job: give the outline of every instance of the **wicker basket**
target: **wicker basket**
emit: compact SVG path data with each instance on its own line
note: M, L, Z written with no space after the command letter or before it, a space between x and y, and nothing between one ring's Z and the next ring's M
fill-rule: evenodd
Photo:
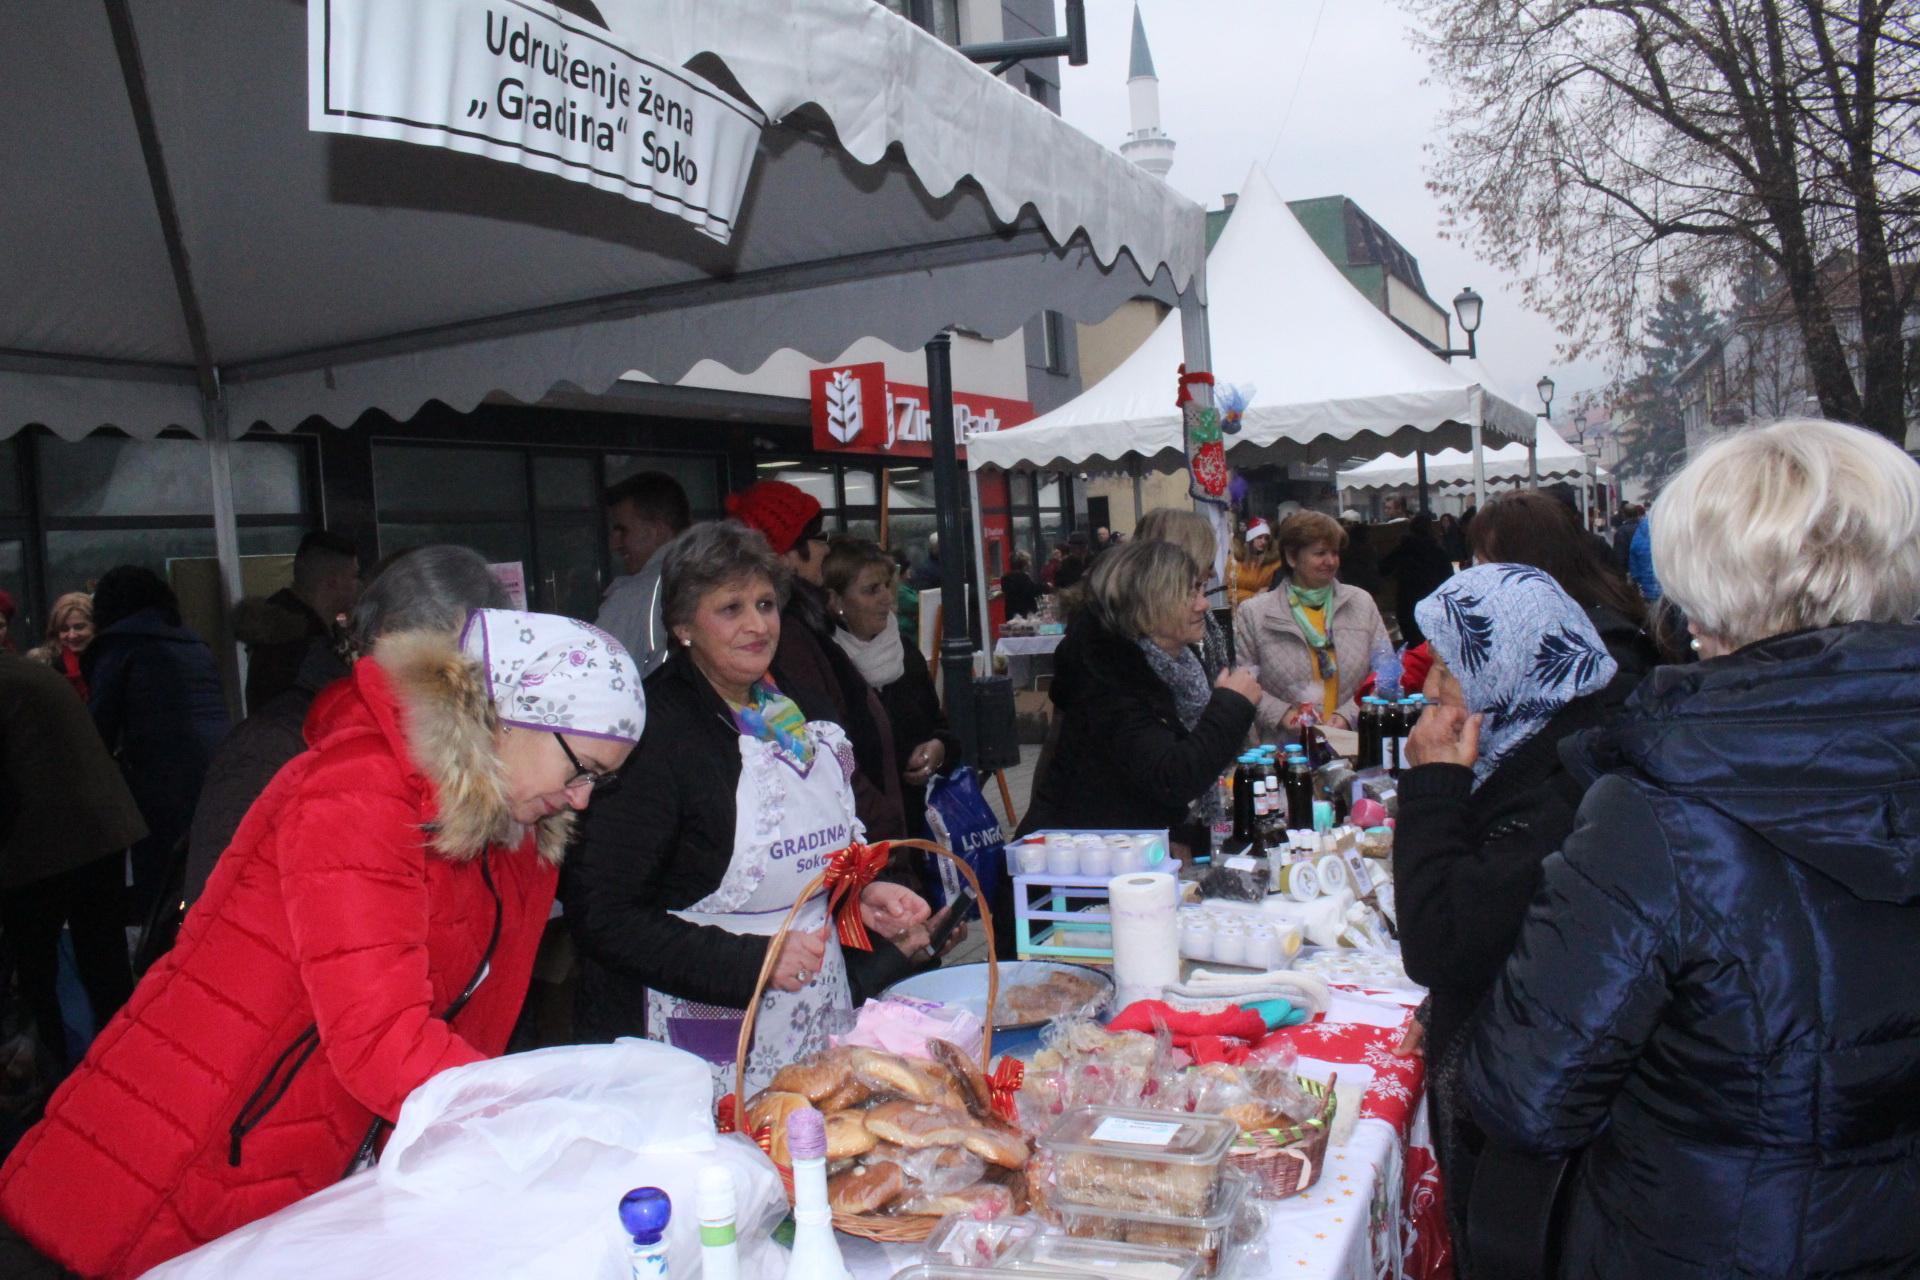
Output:
M1229 1153L1229 1164L1252 1179L1255 1196L1265 1199L1283 1199L1310 1188L1322 1174L1336 1110L1335 1075L1324 1084L1302 1077L1298 1082L1305 1093L1321 1101L1321 1112L1301 1124L1270 1130L1244 1133Z
M826 886L827 873L822 871L801 894L770 943L751 997L746 1007L736 1052L735 1112L744 1118L746 1101L745 1074L762 997L774 969L779 950L801 907ZM906 839L889 841L890 849L915 848L952 860L960 870L982 908L978 922L984 931L988 961L988 1017L984 1019L981 1068L986 1074L991 1059L992 1039L992 1011L997 1003L999 980L992 925L981 886L970 864L941 845L928 841ZM914 1243L926 1240L939 1220L935 1217L833 1213L833 1226L840 1232L882 1243ZM775 1163L790 1203L793 1195L792 1169Z

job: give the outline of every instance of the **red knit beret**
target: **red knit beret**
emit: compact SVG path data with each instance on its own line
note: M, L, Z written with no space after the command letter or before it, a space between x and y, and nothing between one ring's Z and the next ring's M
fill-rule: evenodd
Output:
M820 520L823 508L818 500L795 485L777 480L758 481L741 492L729 495L724 504L731 516L764 535L775 554L784 554L792 550L801 542L811 526Z

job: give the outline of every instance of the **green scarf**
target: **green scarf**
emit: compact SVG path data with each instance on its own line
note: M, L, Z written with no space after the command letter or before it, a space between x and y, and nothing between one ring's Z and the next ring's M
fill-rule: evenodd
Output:
M1287 596L1294 618L1315 655L1317 673L1322 680L1338 678L1338 667L1334 651L1328 636L1310 621L1305 610L1310 609L1320 610L1327 619L1330 630L1333 589L1332 584L1318 589L1301 588L1289 580L1287 587Z

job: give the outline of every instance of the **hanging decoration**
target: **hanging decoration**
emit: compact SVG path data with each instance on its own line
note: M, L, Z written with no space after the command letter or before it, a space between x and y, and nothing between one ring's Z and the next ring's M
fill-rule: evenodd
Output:
M1232 436L1240 432L1245 409L1258 388L1251 384L1238 385L1216 382L1213 399L1220 415L1220 424L1223 435Z
M1182 410L1186 459L1191 477L1189 493L1197 500L1219 507L1227 506L1230 475L1226 462L1220 412L1211 405L1203 405L1193 397L1190 388L1195 385L1214 385L1214 375L1204 372L1189 374L1183 363L1180 367L1176 406Z

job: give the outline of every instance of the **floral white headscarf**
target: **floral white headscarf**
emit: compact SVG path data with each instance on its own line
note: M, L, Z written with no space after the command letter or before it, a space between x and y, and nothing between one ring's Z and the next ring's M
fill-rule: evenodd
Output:
M639 741L646 719L639 667L617 639L589 624L560 615L485 609L471 612L461 636L461 649L486 667L489 695L503 724L630 743Z
M1456 575L1416 605L1415 612L1422 631L1461 687L1470 711L1484 715L1473 779L1477 789L1512 751L1535 735L1554 715L1577 698L1605 687L1619 670L1585 611L1548 575L1530 566L1499 563L1476 566Z

